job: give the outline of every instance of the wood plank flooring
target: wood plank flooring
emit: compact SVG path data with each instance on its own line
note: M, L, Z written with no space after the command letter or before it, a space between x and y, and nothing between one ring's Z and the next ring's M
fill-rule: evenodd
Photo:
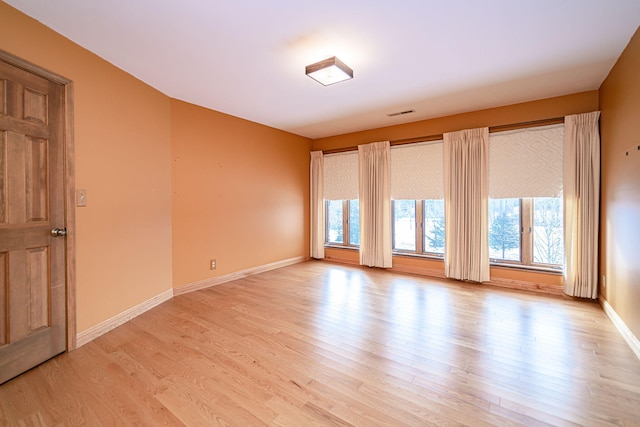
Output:
M73 352L55 358L0 387L0 425L17 426L89 425L286 426L435 426L640 425L640 363L597 304L363 268L311 261L175 297Z

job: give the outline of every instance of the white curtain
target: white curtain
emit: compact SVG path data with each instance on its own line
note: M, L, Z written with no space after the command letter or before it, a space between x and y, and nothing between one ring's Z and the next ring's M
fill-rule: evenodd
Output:
M564 167L563 181L564 193L565 242L564 291L567 295L593 299L597 298L598 268L598 240L600 173L600 138L598 124L600 112L565 116Z
M324 258L325 225L324 220L323 175L323 155L322 151L311 152L310 173L310 211L311 215L310 222L311 226L310 233L311 246L310 255L313 258L320 259Z
M373 267L392 268L392 242L390 204L390 145L388 141L358 146L359 160L359 192L360 214L360 264Z
M480 128L444 134L444 176L445 200L445 275L450 278L480 282L489 281L488 214L488 143L489 137L488 128Z

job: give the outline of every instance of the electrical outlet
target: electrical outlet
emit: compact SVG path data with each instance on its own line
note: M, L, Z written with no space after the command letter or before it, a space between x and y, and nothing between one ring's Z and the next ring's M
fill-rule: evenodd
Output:
M213 258L210 262L210 269L212 270L216 269L216 260L214 259Z

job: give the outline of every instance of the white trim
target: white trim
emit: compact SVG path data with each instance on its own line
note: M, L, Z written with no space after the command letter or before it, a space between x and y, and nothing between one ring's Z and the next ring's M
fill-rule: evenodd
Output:
M137 305L126 310L119 314L77 334L76 337L76 349L147 311L176 296L234 280L306 261L306 256L297 257L271 263L228 274L223 276L212 278L170 289Z
M110 331L132 319L172 298L174 294L174 290L170 289L159 294L104 321L77 334L76 339L76 349L87 343Z
M304 262L306 259L305 255L271 263L235 272L221 276L211 278L176 287L173 290L173 295L176 296L211 287L217 285L249 276L272 270L299 263Z
M638 359L640 359L640 341L633 333L619 316L613 308L601 294L599 297L599 301L603 308L605 312L612 322L616 328L625 340Z

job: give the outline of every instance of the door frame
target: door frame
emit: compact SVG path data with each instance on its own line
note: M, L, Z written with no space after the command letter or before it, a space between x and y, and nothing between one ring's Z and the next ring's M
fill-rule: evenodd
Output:
M65 239L66 311L66 349L68 353L77 347L76 340L76 246L75 233L76 229L75 222L75 177L73 107L73 81L15 56L0 49L0 61L4 62L55 83L63 86L63 106L62 110L64 115L63 145L64 205L64 216L67 235Z

